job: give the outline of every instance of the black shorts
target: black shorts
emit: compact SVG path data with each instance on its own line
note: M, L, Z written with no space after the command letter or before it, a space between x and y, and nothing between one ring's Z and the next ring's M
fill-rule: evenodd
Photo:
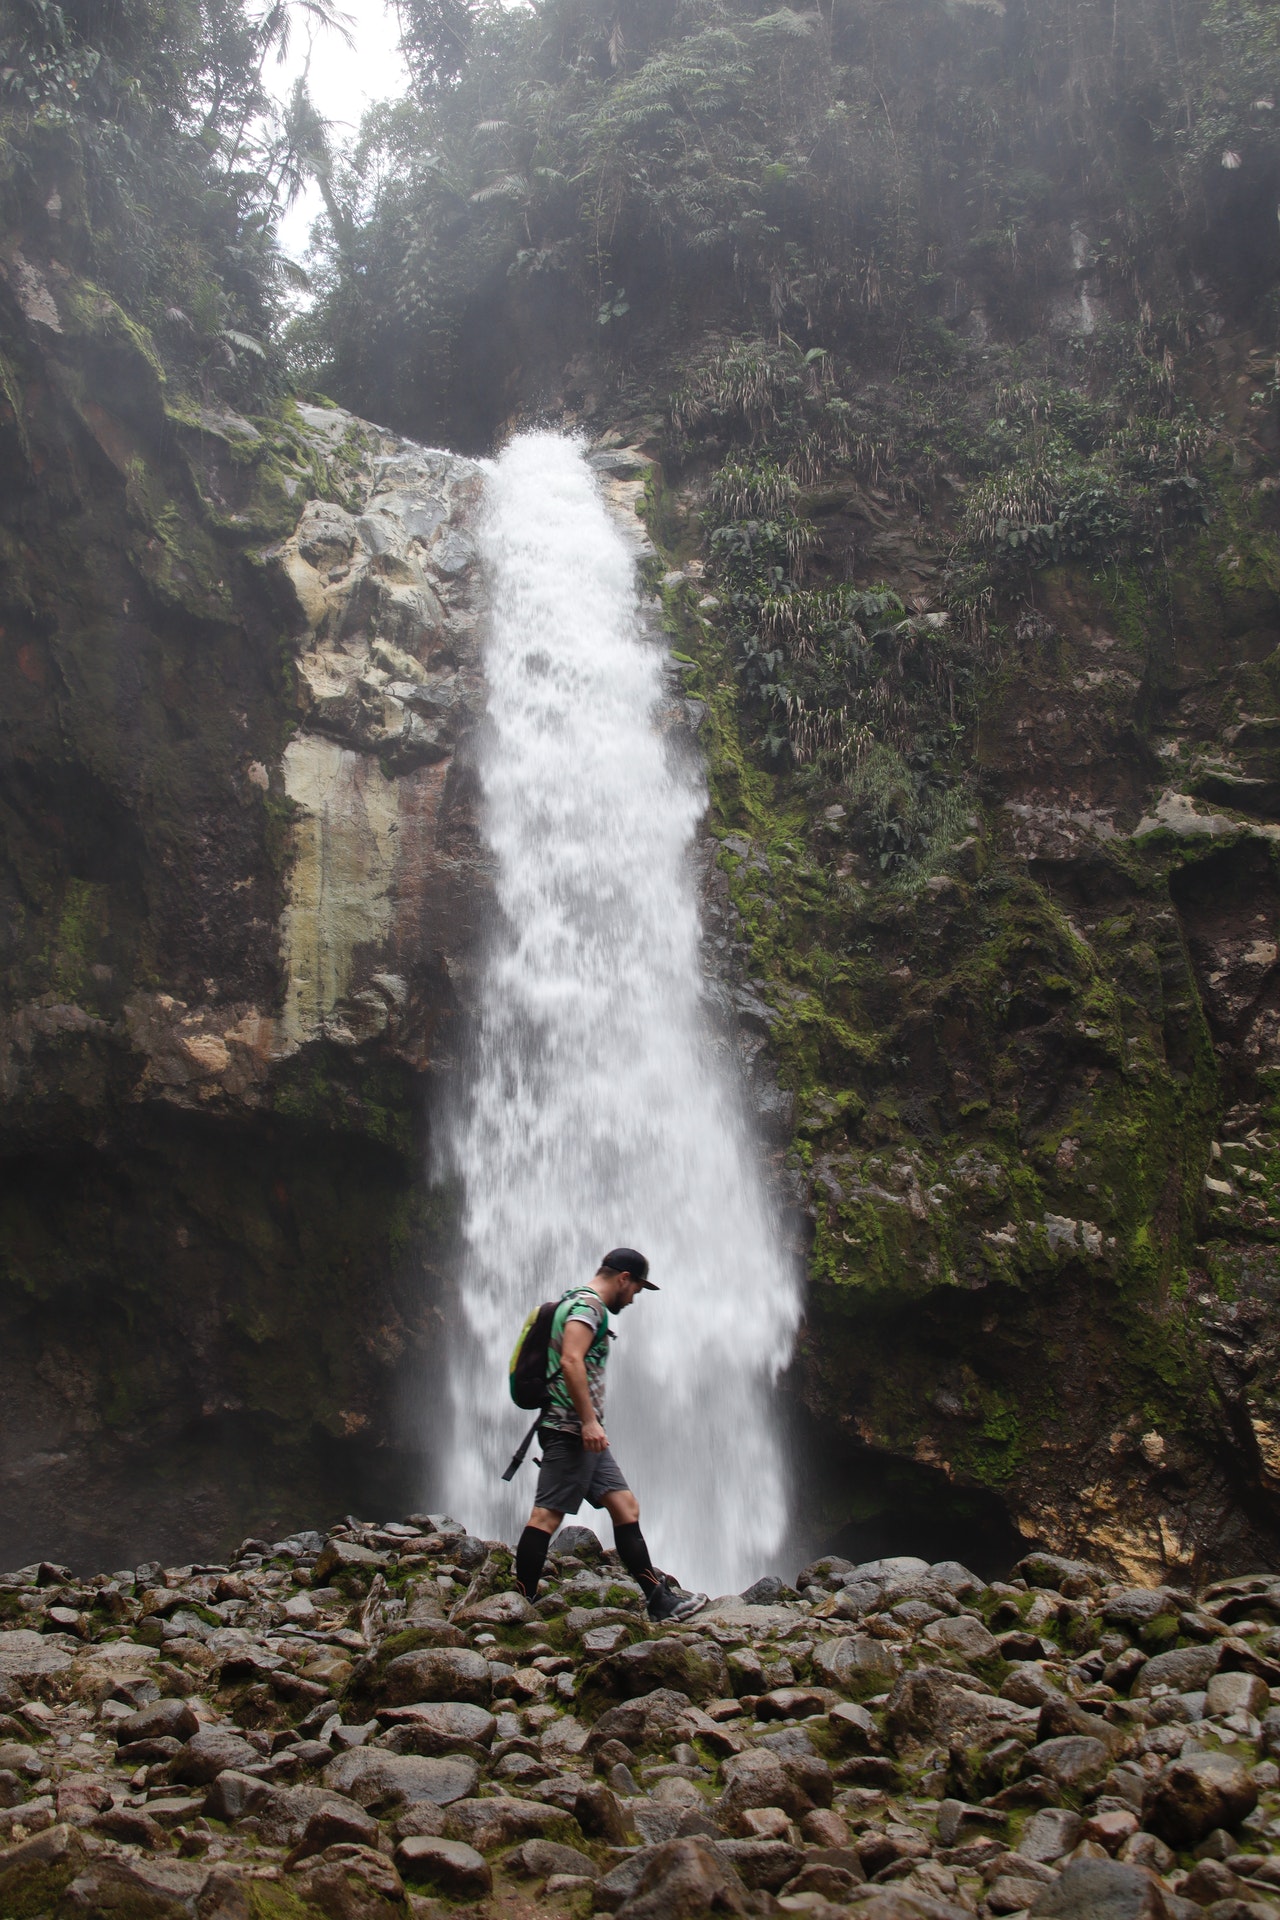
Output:
M534 1504L551 1511L567 1514L577 1513L584 1499L595 1508L602 1508L607 1494L627 1490L628 1484L610 1450L588 1451L576 1436L545 1429L539 1432L542 1455Z

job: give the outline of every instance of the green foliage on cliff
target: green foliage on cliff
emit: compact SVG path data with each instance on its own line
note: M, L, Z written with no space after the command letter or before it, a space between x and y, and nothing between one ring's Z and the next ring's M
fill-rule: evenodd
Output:
M1026 321L1045 270L1071 256L1164 325L1182 306L1176 282L1187 263L1237 274L1241 289L1258 291L1273 264L1280 54L1273 15L1252 0L1121 0L1101 11L1070 0L1016 0L1000 10L939 0L838 0L828 9L772 8L762 0L551 0L517 12L478 0L406 0L401 9L418 82L412 99L371 118L338 193L345 210L332 229L324 299L297 342L307 368L348 402L425 430L501 416L493 386L556 332L560 351L610 352L646 377L710 325L759 336L759 348L723 354L718 371L676 405L677 425L733 384L761 432L778 414L778 357L787 335L802 343L800 372L820 387L828 353L888 356L901 375L920 346L934 352L963 285L983 288L1002 327Z
M10 0L0 17L0 226L38 252L45 248L104 289L156 333L170 365L243 402L280 380L281 364L274 340L289 270L274 241L274 221L307 172L324 166L325 137L302 90L282 113L269 92L270 69L297 25L339 24L331 0L274 0L262 11L240 0Z

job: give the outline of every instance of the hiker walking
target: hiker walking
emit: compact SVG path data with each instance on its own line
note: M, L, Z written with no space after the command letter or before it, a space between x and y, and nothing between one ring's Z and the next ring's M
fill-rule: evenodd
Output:
M686 1592L653 1567L639 1523L639 1504L611 1452L603 1422L605 1374L610 1342L609 1315L629 1307L642 1290L659 1291L648 1277L649 1261L632 1248L616 1248L605 1255L591 1283L569 1289L553 1310L547 1349L545 1398L537 1429L543 1451L533 1510L518 1544L515 1563L516 1584L526 1599L534 1600L551 1540L567 1514L577 1514L582 1502L607 1510L613 1522L616 1549L627 1570L644 1591L649 1617L656 1621L681 1621L707 1604L706 1594Z

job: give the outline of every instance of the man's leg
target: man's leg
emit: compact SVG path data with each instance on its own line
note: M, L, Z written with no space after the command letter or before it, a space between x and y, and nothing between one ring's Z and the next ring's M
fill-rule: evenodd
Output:
M707 1604L707 1595L670 1588L664 1577L654 1568L639 1523L639 1503L631 1489L616 1486L608 1491L600 1491L592 1504L603 1504L614 1522L615 1543L619 1556L644 1593L649 1617L656 1621L673 1623L689 1617ZM612 1471L621 1480L620 1472L612 1462Z
M648 1600L659 1584L659 1578L652 1565L648 1549L639 1524L639 1502L630 1488L604 1494L604 1504L614 1524L615 1547L627 1570L640 1586Z
M515 1576L518 1589L530 1602L535 1598L552 1537L558 1529L564 1517L563 1513L541 1506L535 1506L518 1544L515 1559Z

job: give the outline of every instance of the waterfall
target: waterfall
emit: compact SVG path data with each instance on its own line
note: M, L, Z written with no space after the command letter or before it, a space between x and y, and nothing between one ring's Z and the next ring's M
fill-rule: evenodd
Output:
M715 1593L736 1589L766 1570L782 1544L789 1498L772 1382L789 1355L799 1310L797 1278L780 1244L731 1073L709 1042L702 1017L698 911L689 853L706 800L700 776L668 749L655 724L665 664L661 647L641 632L632 560L578 446L544 431L516 438L491 469L480 540L491 612L486 658L490 721L479 752L484 819L502 917L480 981L478 1028L467 1094L451 1120L451 1151L464 1188L462 1328L449 1361L452 1431L444 1487L472 1528L514 1542L532 1507L536 1473L531 1460L508 1487L499 1475L528 1420L507 1399L505 1362L529 1308L590 1277L607 1248L624 1243L647 1253L656 1285L615 1321L605 1404L610 1443L639 1500L654 1563ZM584 1506L578 1517L611 1543L608 1517Z

